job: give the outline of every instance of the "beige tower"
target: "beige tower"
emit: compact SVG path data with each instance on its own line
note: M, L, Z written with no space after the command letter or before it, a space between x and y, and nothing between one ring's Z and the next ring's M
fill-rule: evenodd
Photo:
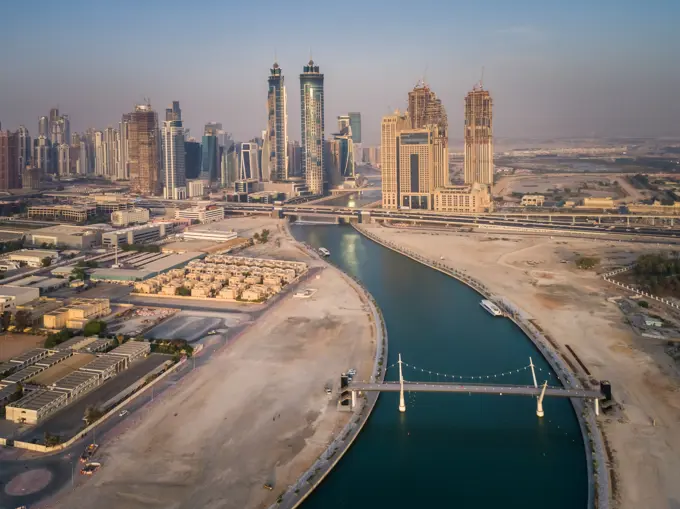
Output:
M464 177L466 185L476 183L492 185L494 172L493 165L492 120L492 100L488 91L484 90L480 81L465 98L465 132Z
M382 207L396 209L399 204L398 198L397 157L397 142L398 134L403 130L410 128L411 122L407 114L403 114L398 111L391 115L383 117L381 128L381 143L380 156L382 179Z
M129 123L128 153L131 185L130 192L143 195L159 195L161 188L160 176L159 137L157 115L149 104L135 106L135 111L125 116Z

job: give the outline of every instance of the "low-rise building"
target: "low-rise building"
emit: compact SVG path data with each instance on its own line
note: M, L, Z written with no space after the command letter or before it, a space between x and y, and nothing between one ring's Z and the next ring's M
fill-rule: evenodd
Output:
M24 305L39 298L40 294L40 288L24 287L18 287L11 285L0 285L0 302L3 311L13 311L18 306Z
M17 388L18 388L17 384L10 384L4 385L0 384L0 408L2 408L12 400L17 392Z
M46 349L42 348L36 348L28 351L22 354L12 358L9 362L17 365L19 369L29 366L50 355L50 351Z
M4 383L21 383L25 382L31 378L35 376L46 369L44 366L30 365L10 375L5 377L2 381Z
M30 267L38 268L42 266L42 262L46 257L52 261L59 259L59 255L58 251L33 249L22 249L17 251L9 253L5 258L14 262L24 263Z
M583 199L583 208L592 208L611 209L615 207L613 198L609 197L587 197Z
M67 394L69 399L73 399L84 393L88 392L98 386L102 380L98 372L79 371L75 371L55 382L51 387L55 390L57 390Z
M139 341L128 341L128 342L110 351L107 355L110 356L119 356L126 359L128 365L135 360L147 356L150 352L151 345L147 342Z
M237 233L233 231L210 230L204 229L187 229L182 233L182 237L186 240L206 240L218 242L227 242L237 238Z
M43 323L45 328L52 329L60 329L64 327L75 329L80 329L90 320L110 314L110 303L108 299L74 299L69 305L47 313L43 317Z
M129 227L124 229L107 232L102 235L102 244L106 247L121 247L125 245L140 244L154 242L165 238L172 229L172 223L161 222L149 224Z
M83 205L34 205L28 207L27 214L29 218L38 219L44 219L57 220L69 222L85 222L88 218L96 216L97 210L95 206Z
M111 221L114 226L121 227L127 226L131 224L136 224L147 223L150 217L148 209L142 208L131 208L133 209L115 211L111 213Z
M65 360L73 355L73 351L69 350L59 351L54 353L49 349L47 350L50 351L50 355L44 357L38 361L33 365L40 366L46 369L52 366Z
M92 373L96 373L102 381L112 377L121 371L125 369L127 362L125 357L119 356L111 356L106 354L80 368L80 371Z
M223 207L220 207L214 204L200 204L194 207L186 209L176 210L175 219L187 219L203 223L208 223L223 220L225 216Z
M481 213L493 210L493 201L487 185L476 183L470 186L452 186L436 189L434 192L434 210L442 212L467 213Z
M521 199L521 206L528 207L528 206L539 207L544 207L545 197L546 196L538 194L524 194Z
M85 249L89 249L101 243L101 231L95 228L66 225L56 225L51 227L37 229L28 234L32 244L38 246L45 244L57 246L63 246L80 250Z
M15 402L9 404L5 407L6 419L16 423L30 424L34 425L37 424L56 411L67 403L67 394L61 391L41 390L31 392Z
M18 364L10 362L2 362L4 363L0 363L0 379L21 368Z
M227 287L222 288L218 293L216 297L220 299L224 299L235 300L240 297L241 293L238 287Z
M96 336L94 341L80 348L79 351L90 353L96 353L103 352L115 344L117 340L113 338L96 338Z

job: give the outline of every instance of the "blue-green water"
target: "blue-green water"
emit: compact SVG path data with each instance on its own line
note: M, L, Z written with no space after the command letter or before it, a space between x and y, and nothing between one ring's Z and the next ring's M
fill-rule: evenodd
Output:
M587 478L584 448L579 426L569 401L545 398L545 418L537 418L534 398L513 396L409 393L406 398L407 413L398 412L398 393L383 393L361 434L331 474L303 504L303 509L435 508L446 507L488 509L504 508L543 509L570 509L587 507ZM292 226L296 239L331 250L331 259L347 273L359 278L373 295L383 312L389 336L389 364L393 364L400 352L405 363L437 372L460 375L487 375L527 366L531 355L542 380L548 377L549 367L532 344L510 320L492 317L479 306L480 296L461 283L372 242L346 226ZM405 368L404 377L408 380L448 380L443 377ZM507 383L532 384L530 371L495 379ZM398 379L398 371L390 369L386 378ZM556 377L551 373L549 383L555 384Z

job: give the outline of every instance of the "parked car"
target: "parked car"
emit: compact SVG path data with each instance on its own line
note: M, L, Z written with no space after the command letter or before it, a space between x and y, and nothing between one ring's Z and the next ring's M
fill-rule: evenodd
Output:
M119 417L123 417L127 415L129 412L129 411L125 409L126 410L122 410L119 414Z
M86 463L92 455L96 452L98 448L98 444L93 443L88 445L82 454L80 458L80 462Z
M90 462L92 463L88 463L80 470L81 474L86 475L92 475L100 468L101 464L94 462Z

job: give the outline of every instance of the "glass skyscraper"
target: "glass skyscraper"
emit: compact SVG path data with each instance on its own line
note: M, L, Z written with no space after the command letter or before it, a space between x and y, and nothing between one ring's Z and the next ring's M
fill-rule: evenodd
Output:
M324 161L323 157L324 147L324 75L319 72L319 67L314 64L313 60L309 60L309 64L303 67L303 72L300 77L301 113L301 157L302 174L305 178L308 189L312 194L324 194Z
M278 63L273 64L268 81L268 122L264 145L267 149L267 153L263 155L262 167L263 173L269 175L270 180L275 181L286 180L288 176L287 139L287 104L286 89L284 83L284 77Z
M348 114L349 118L352 136L352 141L356 144L362 143L361 134L361 114L358 112L349 112Z

